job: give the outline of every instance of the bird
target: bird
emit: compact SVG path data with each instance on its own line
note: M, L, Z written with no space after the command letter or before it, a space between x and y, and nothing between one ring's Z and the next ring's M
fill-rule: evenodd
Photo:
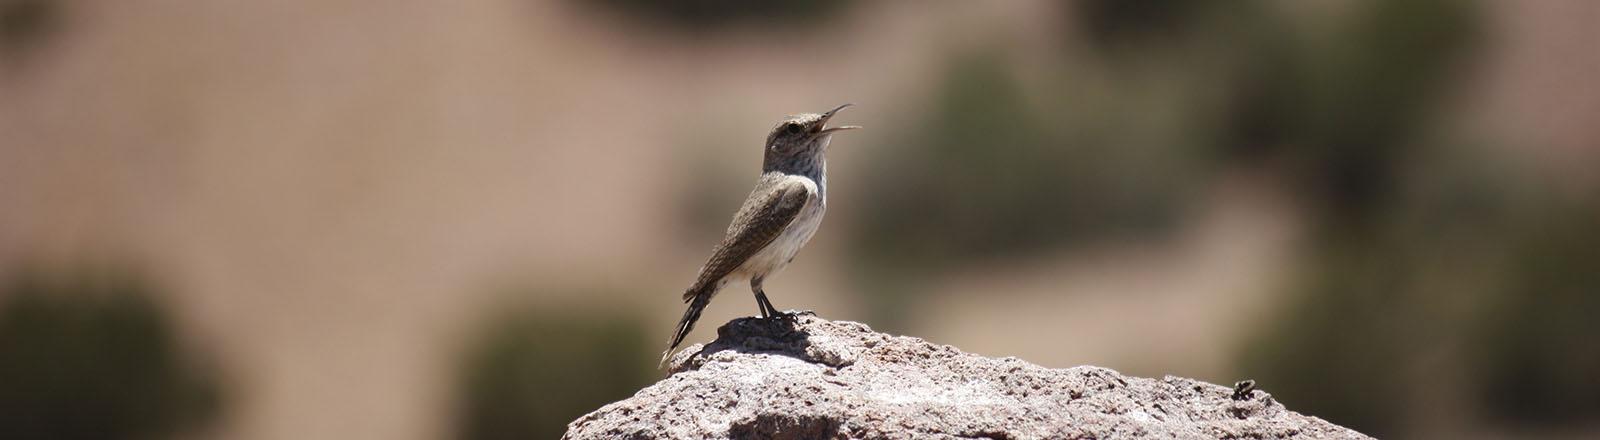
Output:
M827 127L826 123L841 110L853 104L844 104L822 113L805 113L787 116L772 129L766 139L761 173L755 186L735 215L725 234L682 297L688 307L677 325L658 366L662 365L693 328L705 307L721 288L731 281L748 280L762 318L792 318L792 314L781 312L771 303L763 289L763 282L783 269L816 232L826 209L826 166L824 154L834 134L840 131L862 128L854 125Z

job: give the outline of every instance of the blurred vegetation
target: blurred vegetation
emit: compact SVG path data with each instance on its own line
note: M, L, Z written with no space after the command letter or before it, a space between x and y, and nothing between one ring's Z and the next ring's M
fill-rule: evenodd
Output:
M470 345L461 372L457 436L464 439L505 439L558 438L565 432L567 423L610 402L625 398L657 378L647 334L638 318L615 310L602 310L590 308L572 311L553 306L536 307L526 306L502 308Z
M1396 427L1405 416L1403 409L1414 403L1405 382L1406 360L1416 348L1411 332L1417 304L1404 295L1408 286L1403 259L1386 249L1371 248L1367 245L1353 245L1347 251L1331 251L1307 265L1315 267L1301 284L1297 303L1279 315L1258 340L1249 343L1241 370L1254 378L1288 406L1374 436L1395 435Z
M1479 269L1483 244L1518 208L1488 188L1498 187L1469 170L1481 165L1430 171L1435 164L1482 161L1470 147L1431 134L1439 129L1443 106L1465 58L1478 45L1478 11L1472 2L1414 0L1361 2L1327 34L1309 37L1279 66L1283 71L1246 73L1248 78L1268 78L1280 96L1257 92L1239 106L1272 110L1245 112L1244 116L1272 116L1256 123L1275 127L1269 136L1235 136L1233 140L1263 140L1269 143L1243 150L1284 164L1280 173L1313 212L1313 245L1299 282L1291 286L1296 300L1244 354L1244 368L1296 408L1380 437L1415 434L1418 407L1433 405L1429 375L1464 364L1461 333L1471 322L1470 305L1487 292L1475 290L1473 281L1490 282ZM1263 133L1261 129L1243 129L1235 133ZM1475 230L1478 234L1462 235L1459 230ZM1463 241L1464 235L1484 242Z
M1134 2L1114 0L1079 0L1070 3L1063 11L1077 18L1086 40L1103 49L1115 52L1126 52L1137 48L1127 47L1148 44L1171 44L1180 39L1191 36L1201 20L1197 19L1199 15L1230 3L1244 3L1250 0L1236 2L1209 0L1150 0Z
M23 273L8 281L0 295L4 302L0 307L0 433L7 439L99 439L166 438L214 421L220 410L220 389L210 372L179 344L176 330L146 284L130 277L80 271L48 275L38 272Z
M1246 342L1239 371L1258 380L1289 406L1379 437L1419 435L1420 408L1438 407L1446 394L1437 387L1460 387L1454 381L1467 372L1476 343L1470 336L1476 320L1493 310L1485 308L1502 274L1493 269L1505 265L1504 244L1515 241L1522 210L1533 208L1514 187L1491 183L1500 178L1485 170L1489 162L1465 148L1452 149L1459 157L1443 157L1426 172L1410 171L1404 185L1391 196L1394 205L1381 210L1380 219L1364 227L1327 228L1316 240L1299 266L1297 279L1288 285L1287 302L1251 341ZM1471 404L1456 409L1471 412Z
M1469 145L1439 135L1449 97L1482 37L1477 2L1445 0L1365 1L1339 4L1348 9L1325 27L1311 29L1274 4L1263 2L1078 2L1068 16L1077 18L1090 43L1117 69L1165 68L1161 58L1179 58L1196 78L1191 87L1216 87L1219 107L1196 142L1231 167L1265 167L1311 212L1312 243L1287 306L1241 357L1241 368L1293 407L1380 437L1408 433L1416 422L1415 406L1441 403L1418 400L1429 395L1427 375L1471 362L1462 333L1475 325L1475 306L1495 294L1490 261L1516 238L1518 212L1531 206L1513 202L1510 185L1483 171L1488 161ZM1207 72L1221 72L1220 81L1208 79Z
M26 47L40 41L52 31L60 22L61 5L55 0L0 0L0 61L17 56Z
M1513 422L1542 424L1593 422L1600 413L1600 342L1600 321L1594 317L1600 309L1600 231L1600 204L1558 207L1538 214L1510 246L1508 283L1496 295L1475 334L1484 344L1473 364L1485 366L1477 382L1483 384L1478 396L1493 413Z
M1600 272L1595 271L1600 234L1592 229L1600 210L1593 202L1526 201L1540 196L1521 194L1439 197L1441 202L1403 210L1365 241L1344 237L1304 263L1303 279L1291 287L1298 298L1246 349L1240 369L1261 380L1277 397L1302 410L1380 436L1418 436L1418 409L1450 403L1461 411L1478 412L1502 423L1547 426L1560 423L1587 423L1600 411L1599 351L1591 341L1600 336L1600 323L1591 318L1600 307ZM1468 402L1440 401L1458 395ZM1439 387L1458 388L1462 391L1440 392Z
M1287 308L1241 356L1241 368L1293 407L1380 437L1405 434L1415 427L1417 405L1430 405L1426 374L1469 362L1459 334L1473 325L1473 304L1494 292L1472 288L1494 281L1480 269L1493 254L1491 241L1504 236L1520 205L1492 189L1504 187L1481 172L1483 158L1458 140L1437 136L1449 95L1481 37L1479 11L1475 2L1443 0L1367 1L1343 4L1350 9L1324 29L1305 30L1283 11L1258 2L1190 3L1155 12L1162 2L1130 6L1083 2L1075 15L1089 21L1083 26L1111 62L1128 69L1117 51L1164 52L1149 46L1179 46L1178 57L1205 53L1205 66L1222 71L1220 107L1199 145L1232 166L1269 168L1311 213L1312 243ZM1242 26L1238 17L1256 21Z
M1215 147L1234 162L1272 164L1295 195L1313 210L1313 240L1298 281L1289 286L1294 299L1241 357L1241 368L1293 407L1380 437L1418 434L1422 408L1450 403L1438 387L1479 387L1476 401L1457 405L1516 422L1578 421L1600 409L1600 389L1594 376L1600 356L1584 342L1600 336L1600 327L1575 310L1596 310L1595 253L1594 208L1542 188L1534 177L1504 172L1506 161L1484 155L1476 145L1440 134L1451 130L1446 103L1482 39L1479 5L1468 0L1361 1L1325 34L1282 38L1291 43L1244 42L1235 47L1268 49L1258 62L1242 64L1236 74L1241 80Z
M1312 199L1324 204L1321 214L1351 216L1330 221L1362 222L1389 206L1384 198L1397 190L1399 167L1408 161L1429 160L1408 155L1419 143L1418 133L1436 121L1444 93L1451 90L1467 54L1479 44L1479 17L1474 2L1449 0L1363 1L1348 25L1327 38L1321 46L1304 49L1306 84L1284 90L1300 90L1304 93L1281 98L1302 102L1303 108L1279 106L1290 114L1282 146L1294 165L1290 171Z
M1038 99L1010 68L1003 52L966 53L953 59L926 113L869 153L862 207L849 224L856 279L870 287L874 324L890 331L898 329L903 294L917 290L910 280L952 268L963 261L1023 258L1087 241L1159 237L1171 230L1186 208L1193 182L1205 166L1194 153L1169 137L1178 132L1168 117L1150 115L1144 101L1113 103L1096 100L1088 88L1066 87L1074 99Z
M751 24L764 26L777 25L794 25L812 23L829 17L850 6L851 0L823 0L803 2L768 0L694 0L672 1L630 0L584 0L579 3L606 7L655 24L664 25L678 31L697 32L709 31L742 24Z
M1160 162L1185 155L1171 147L1150 150L1134 139L1113 137L1109 129L1094 126L1105 121L1080 119L1031 102L1024 88L993 54L978 54L956 59L926 116L904 131L903 138L874 151L871 161L895 166L878 166L869 177L856 241L859 251L875 261L936 271L956 258L1014 257L1106 235L1147 236L1168 229L1178 217L1185 182L1165 172L1181 166L1161 167Z
M1384 206L1382 198L1397 191L1396 166L1414 158L1408 155L1421 131L1435 120L1465 61L1481 40L1476 2L1451 0L1362 1L1343 4L1354 11L1326 32L1310 32L1274 5L1257 1L1211 2L1121 2L1099 0L1076 2L1073 12L1090 41L1097 42L1108 63L1120 63L1134 53L1144 58L1176 58L1175 63L1148 62L1133 67L1165 69L1181 66L1192 79L1190 87L1215 87L1222 96L1210 115L1204 132L1214 136L1190 141L1231 163L1282 163L1281 174L1326 215L1368 216ZM1209 70L1222 73L1220 81Z

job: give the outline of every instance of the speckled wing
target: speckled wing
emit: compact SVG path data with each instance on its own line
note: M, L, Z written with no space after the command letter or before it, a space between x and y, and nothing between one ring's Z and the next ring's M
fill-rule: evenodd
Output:
M725 277L758 252L770 244L791 224L812 196L811 190L801 181L779 173L770 173L762 177L755 189L736 215L723 240L714 250L710 259L702 269L693 287L685 293L684 300L689 300L695 293L700 292Z

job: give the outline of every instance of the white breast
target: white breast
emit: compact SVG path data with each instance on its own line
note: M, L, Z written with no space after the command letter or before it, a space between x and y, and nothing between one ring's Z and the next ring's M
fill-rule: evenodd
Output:
M825 199L817 184L809 178L801 176L789 176L788 178L800 181L811 195L807 203L789 226L767 246L759 251L742 265L738 269L739 274L748 277L767 277L781 270L814 235L820 224L826 209Z

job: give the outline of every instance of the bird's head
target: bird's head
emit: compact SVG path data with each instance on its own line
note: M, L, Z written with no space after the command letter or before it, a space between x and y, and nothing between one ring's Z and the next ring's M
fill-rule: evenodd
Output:
M838 131L861 128L851 125L827 127L826 123L842 109L852 105L845 104L820 114L808 113L788 116L773 128L767 139L766 146L766 154L768 158L799 157L810 156L821 152L828 145L833 133Z

